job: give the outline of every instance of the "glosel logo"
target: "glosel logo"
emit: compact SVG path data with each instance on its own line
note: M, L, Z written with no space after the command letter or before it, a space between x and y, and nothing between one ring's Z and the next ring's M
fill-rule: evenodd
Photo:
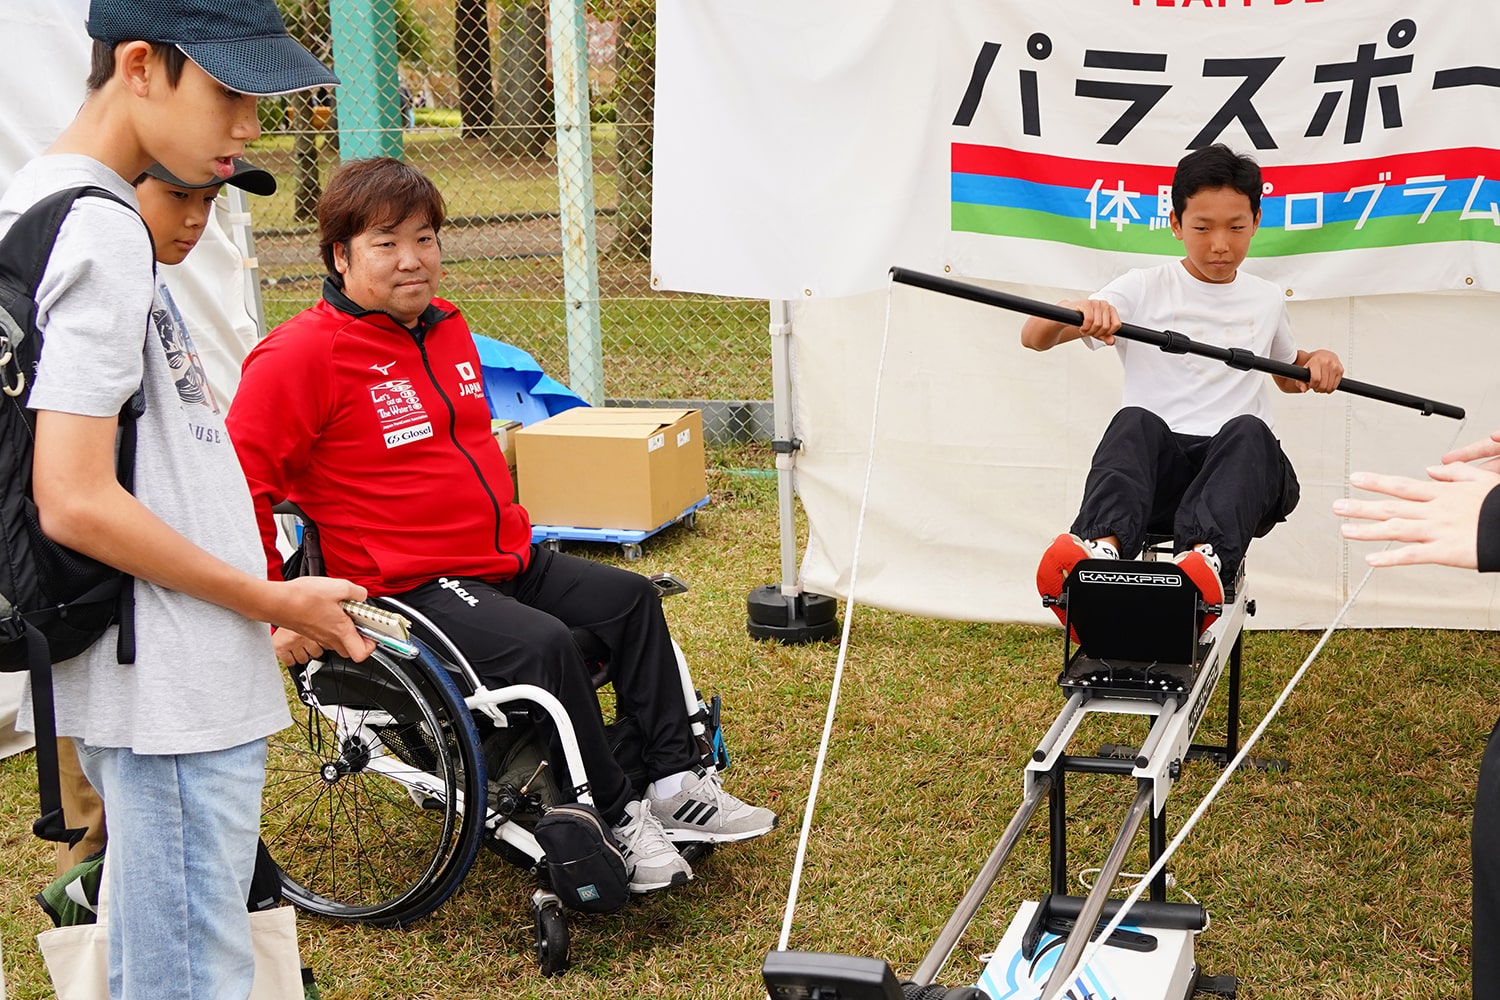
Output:
M459 581L441 577L438 581L440 587L453 592L456 597L471 607L477 607L479 600L464 589Z
M1081 583L1135 586L1168 587L1179 587L1183 585L1183 578L1176 575L1135 572L1082 570L1077 577Z
M459 362L455 366L460 377L466 381L472 381L476 378L472 365L468 362Z
M431 422L424 422L419 424L410 425L394 430L386 432L384 436L385 445L388 449L398 447L419 440L431 438L433 434Z

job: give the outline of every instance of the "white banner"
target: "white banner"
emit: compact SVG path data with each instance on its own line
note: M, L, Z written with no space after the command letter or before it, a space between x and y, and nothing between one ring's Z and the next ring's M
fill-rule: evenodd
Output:
M1257 156L1270 186L1248 269L1284 285L1299 346L1339 351L1352 377L1467 407L1467 425L1345 395L1275 395L1278 433L1302 480L1302 503L1288 522L1251 546L1247 561L1261 628L1324 626L1364 575L1367 547L1343 543L1329 507L1355 468L1418 475L1444 451L1500 427L1500 341L1489 333L1500 310L1496 272L1495 148L1500 147L1500 5L1375 0L788 0L659 0L653 267L656 287L798 301L792 325L796 486L810 525L801 583L812 591L848 598L860 510L859 601L940 618L1052 622L1032 583L1042 549L1074 519L1093 448L1120 398L1118 363L1077 345L1038 355L1019 346L1020 315L901 286L885 293L891 265L987 281L1047 301L1090 293L1128 267L1181 255L1161 219L1160 189L1187 148L1216 140ZM1500 578L1424 566L1377 573L1346 621L1348 625L1490 628L1500 623ZM885 375L876 386L881 342L889 336Z
M1218 141L1255 156L1265 171L1263 218L1247 266L1301 300L1408 291L1500 289L1500 54L1500 4L1468 4L1461 15L1439 0L1076 0L976 2L972 0L719 0L664 0L659 5L653 272L656 287L782 299L845 295L880 287L890 266L1072 288L1095 289L1127 267L1181 255L1167 225L1172 169L1185 152Z

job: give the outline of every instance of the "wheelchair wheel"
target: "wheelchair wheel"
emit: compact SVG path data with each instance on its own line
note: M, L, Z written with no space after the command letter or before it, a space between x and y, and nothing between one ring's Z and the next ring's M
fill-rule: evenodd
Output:
M545 902L533 901L534 933L534 950L542 973L549 976L560 974L569 968L570 938L567 917L558 898L548 893Z
M379 651L360 664L337 656L290 668L295 725L271 737L262 820L263 839L282 870L283 893L298 907L320 915L385 926L404 924L429 914L452 895L473 862L483 834L486 776L473 719L443 665L424 650L421 659L406 661Z

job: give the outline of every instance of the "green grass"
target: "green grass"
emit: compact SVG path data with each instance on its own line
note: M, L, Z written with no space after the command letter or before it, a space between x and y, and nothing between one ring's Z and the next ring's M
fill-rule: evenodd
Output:
M1237 774L1176 859L1174 875L1213 915L1197 949L1205 972L1238 974L1244 1000L1461 998L1468 995L1469 824L1477 761L1500 704L1491 635L1471 632L1340 632L1329 645L1256 752L1291 760L1290 772ZM777 937L836 652L835 646L783 647L752 642L745 634L745 593L778 577L774 479L715 474L695 531L675 529L647 542L638 571L672 570L691 582L692 592L669 601L669 616L703 690L722 694L732 753L731 789L781 812L783 828L756 843L721 848L698 866L698 878L686 888L636 901L621 914L572 918L575 968L560 979L543 979L528 956L530 877L484 851L459 893L433 916L406 930L379 930L300 918L303 947L327 998L761 998L758 967ZM792 947L882 956L903 976L913 972L1018 804L1023 763L1061 705L1057 629L934 621L860 608L855 613L845 681L791 940ZM28 756L0 762L0 866L6 873L0 930L12 1000L50 996L31 937L47 923L30 897L49 877L51 850L28 833L34 807L32 762ZM972 981L1021 899L1035 899L1046 886L1045 822L1028 830L941 979L948 984ZM1070 784L1070 871L1100 864L1132 790L1117 778L1075 778ZM1244 734L1253 727L1317 639L1308 633L1251 633L1245 641ZM1175 830L1220 772L1206 764L1189 764L1169 806L1168 829ZM1138 739L1140 734L1093 723L1074 746ZM1220 691L1198 736L1204 742L1223 738L1224 690ZM716 466L767 466L764 449L716 453ZM615 548L582 546L573 550L619 563ZM1144 871L1144 836L1126 870Z
M771 398L771 378L765 301L650 292L647 263L606 259L600 263L602 350L606 396L611 398L755 400ZM566 319L560 258L542 257L448 262L440 294L460 305L473 331L511 343L532 354L547 373L567 384L569 377ZM321 278L275 284L262 290L270 328L312 304L320 293ZM303 273L321 272L321 267L311 263Z
M420 128L402 132L403 159L428 175L443 193L450 217L525 212L557 212L559 194L556 167L551 152L540 158L507 154L502 129L493 145L473 136L463 136L454 123L444 127ZM252 199L256 230L278 230L310 225L312 220L295 217L295 185L294 135L286 132L269 132L251 144L245 156L257 165L273 172L281 183L276 194ZM611 124L596 124L592 131L595 201L599 210L613 207L616 200L614 175L615 129ZM340 162L331 132L316 135L320 179L324 182Z

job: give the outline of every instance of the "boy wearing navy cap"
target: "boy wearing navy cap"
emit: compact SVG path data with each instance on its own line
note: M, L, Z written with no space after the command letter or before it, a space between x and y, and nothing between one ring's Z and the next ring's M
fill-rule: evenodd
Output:
M224 180L215 179L205 184L187 184L158 164L153 164L134 182L142 216L153 238L156 260L162 264L174 265L182 263L202 235L214 201L225 184L265 197L275 193L278 184L272 174L241 159L234 159L232 173Z
M26 403L36 413L33 494L41 530L53 540L129 573L135 580L135 662L119 663L114 632L54 670L58 733L75 738L85 774L105 799L109 817L110 987L112 997L247 997L254 977L246 901L255 856L267 736L290 722L265 622L317 631L330 647L363 659L372 646L356 634L338 601L363 598L364 589L337 579L268 583L248 491L213 399L196 392L183 367L196 363L150 323L154 288L152 243L138 213L131 182L157 163L186 186L220 183L236 175L235 160L259 133L255 97L337 84L337 78L288 36L273 0L92 0L87 25L94 44L87 96L75 119L46 153L20 170L0 199L0 234L20 213L54 191L88 185L105 188L126 204L91 196L73 203L35 297L45 344ZM138 423L134 495L115 482L116 416L139 388L146 404Z

